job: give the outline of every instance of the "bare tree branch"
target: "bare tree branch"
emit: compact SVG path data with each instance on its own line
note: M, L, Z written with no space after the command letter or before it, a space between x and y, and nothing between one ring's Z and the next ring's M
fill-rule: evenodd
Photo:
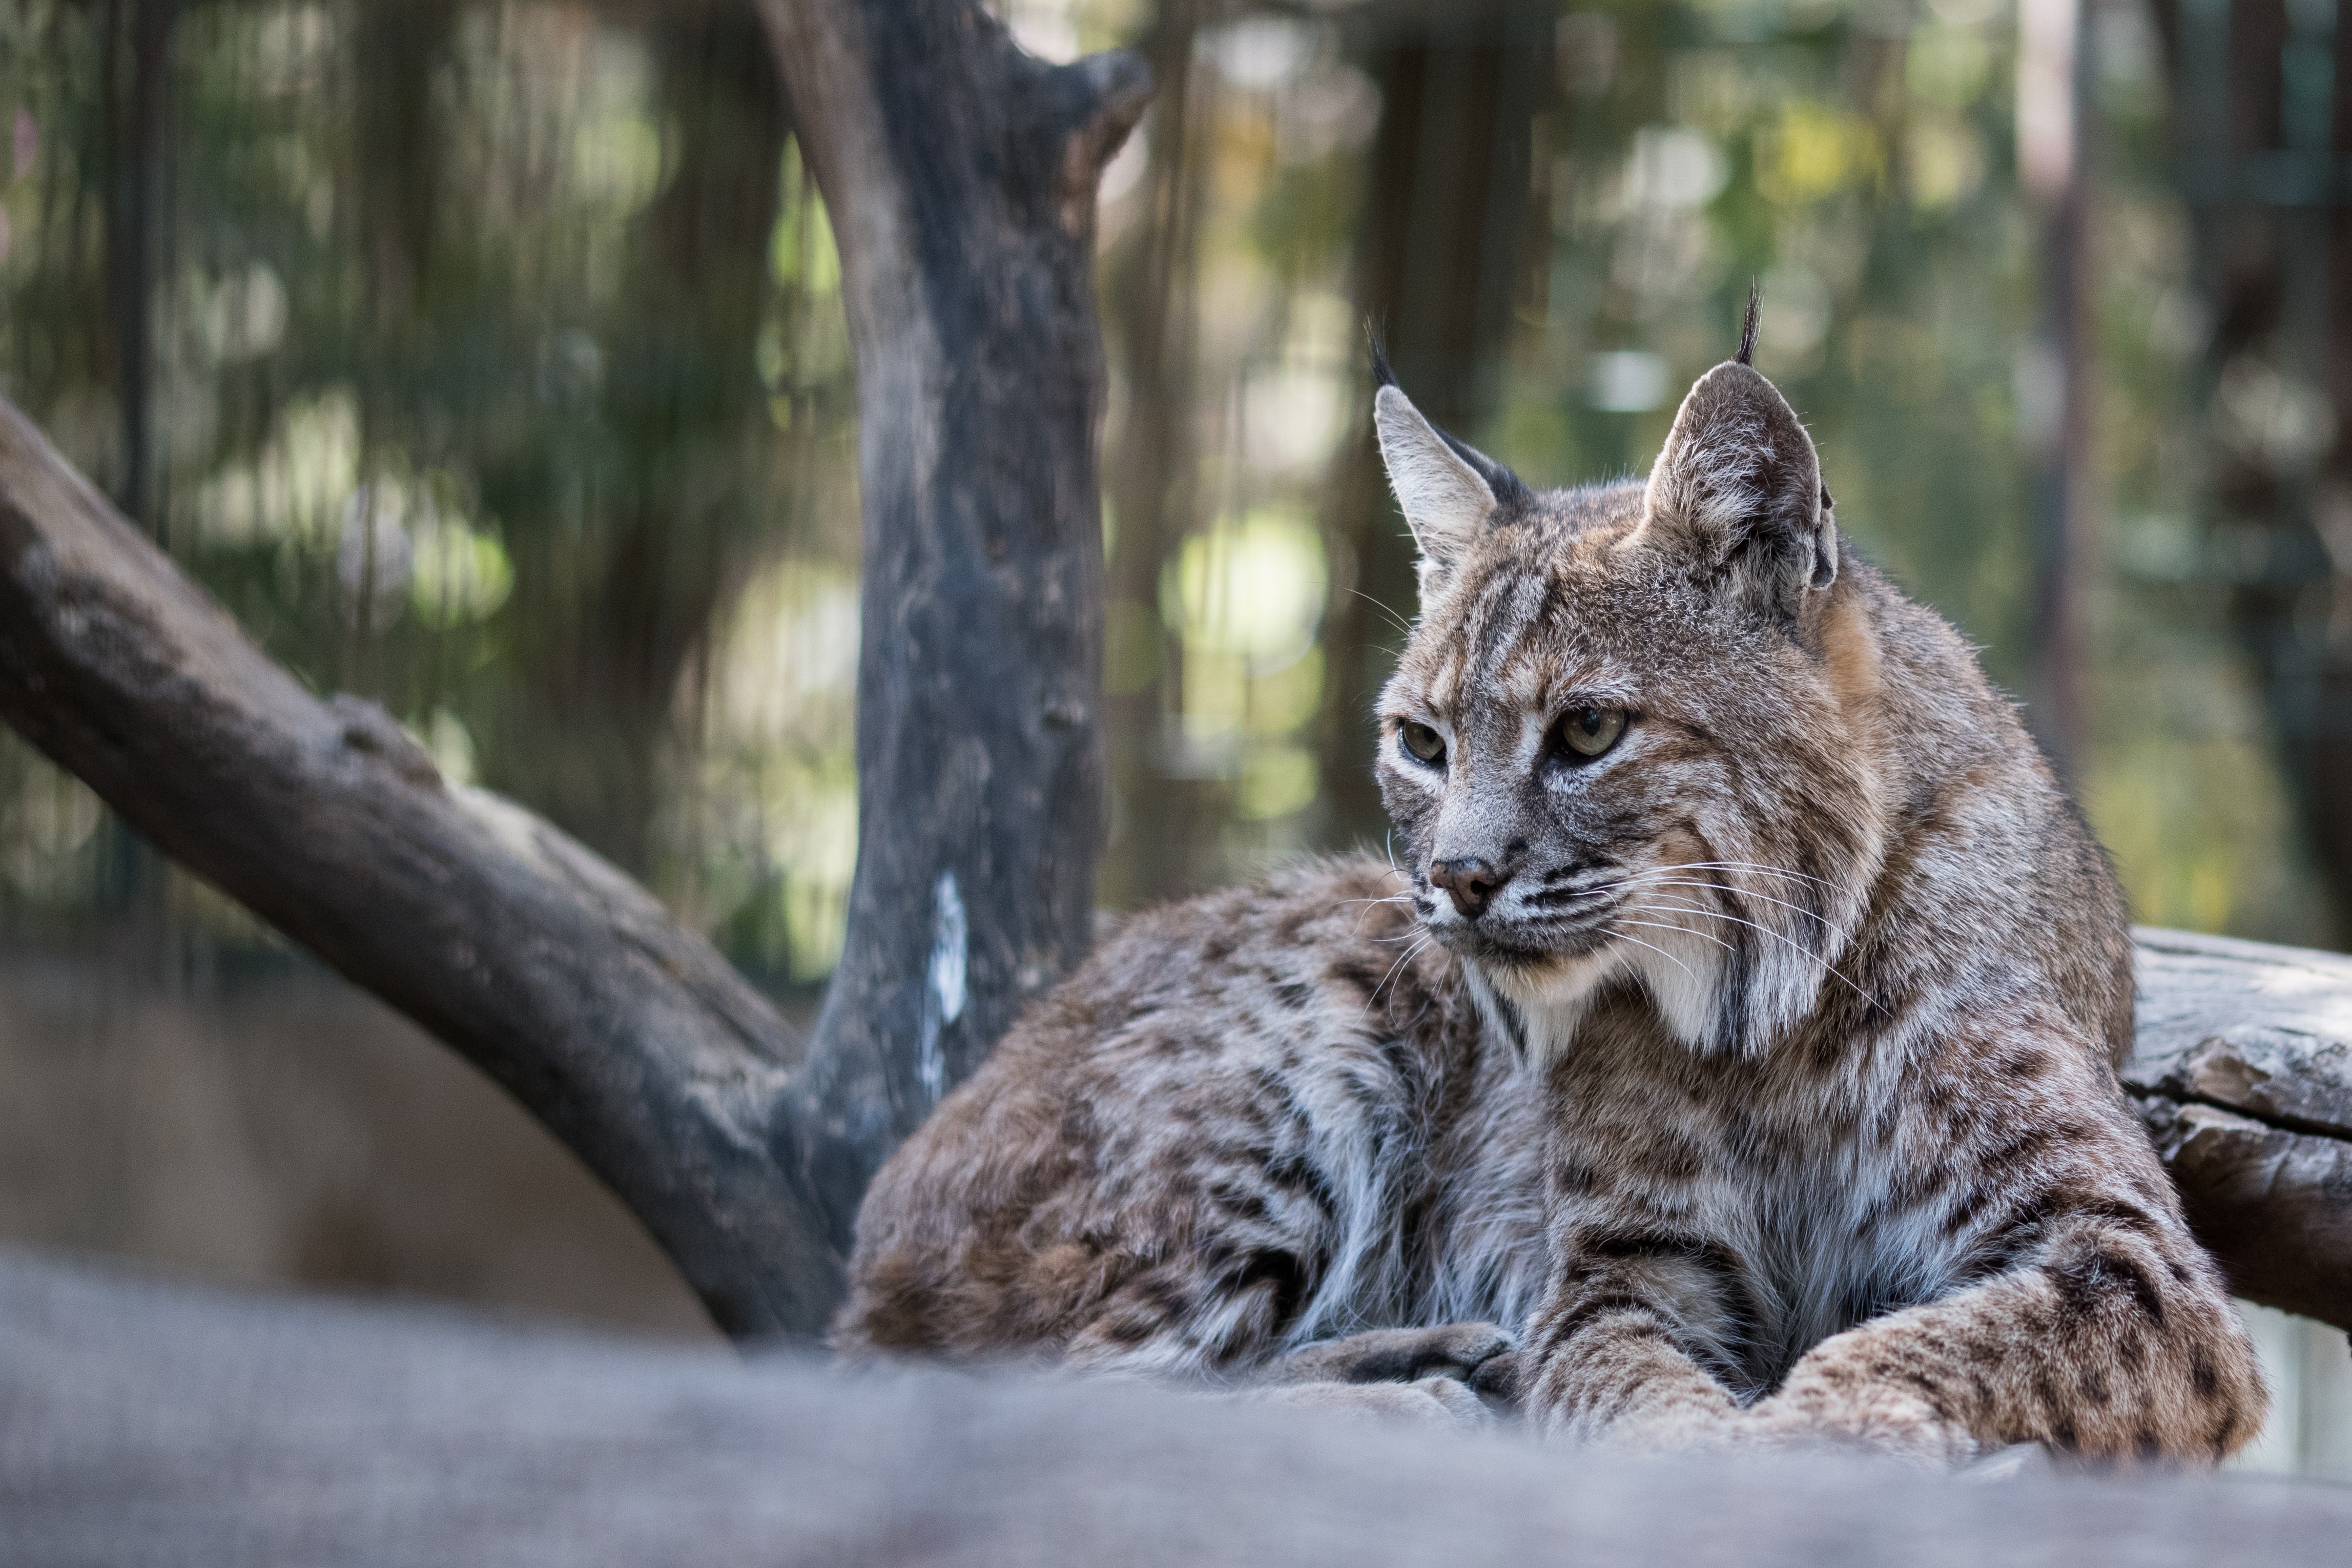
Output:
M629 879L543 822L493 795L448 784L408 735L371 703L315 698L252 645L225 611L131 527L15 408L0 402L0 717L91 786L133 827L367 989L405 1012L499 1081L596 1171L655 1234L723 1326L740 1333L819 1322L840 1287L826 1210L782 1152L798 1135L784 1116L790 1033L764 999Z

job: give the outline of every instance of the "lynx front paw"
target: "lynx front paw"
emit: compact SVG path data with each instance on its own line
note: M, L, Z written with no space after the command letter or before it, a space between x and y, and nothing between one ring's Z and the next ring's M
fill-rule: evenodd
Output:
M1747 1412L1743 1423L1742 1442L1780 1448L1843 1449L1893 1458L1924 1469L1952 1470L1979 1458L1980 1447L1969 1431L1938 1413L1926 1401L1904 1392L1880 1386L1846 1398L1834 1398L1817 1389L1788 1389Z
M1477 1394L1457 1377L1433 1376L1409 1383L1354 1383L1323 1382L1293 1384L1263 1390L1250 1396L1257 1402L1331 1413L1370 1422L1471 1432L1491 1426L1493 1418Z
M1381 1329L1305 1347L1269 1367L1265 1381L1275 1383L1405 1384L1435 1377L1470 1382L1482 1367L1512 1347L1511 1337L1495 1324L1472 1321L1422 1329Z

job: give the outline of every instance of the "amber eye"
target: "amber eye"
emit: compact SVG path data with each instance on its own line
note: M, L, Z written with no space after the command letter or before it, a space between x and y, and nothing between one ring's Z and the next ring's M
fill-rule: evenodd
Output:
M1414 721L1405 720L1400 725L1400 739L1404 749L1418 761L1433 765L1443 763L1445 752L1444 740L1432 726Z
M1607 752L1621 736L1625 727L1626 716L1623 710L1587 706L1570 711L1560 722L1559 732L1570 752L1576 758L1586 760L1596 758Z

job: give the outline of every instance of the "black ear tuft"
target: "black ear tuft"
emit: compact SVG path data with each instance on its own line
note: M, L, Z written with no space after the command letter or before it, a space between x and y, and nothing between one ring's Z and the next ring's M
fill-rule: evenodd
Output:
M1451 449L1480 475L1501 504L1526 502L1533 497L1528 486L1510 468L1441 429L1438 433Z
M1453 453L1469 466L1487 486L1496 502L1522 502L1531 498L1530 489L1511 469L1443 430L1431 426L1433 431ZM1377 323L1367 318L1365 328L1377 397L1380 389L1399 385L1385 353L1384 342Z
M1757 280L1751 277L1750 289L1736 360L1739 364L1752 366L1760 318L1760 289Z

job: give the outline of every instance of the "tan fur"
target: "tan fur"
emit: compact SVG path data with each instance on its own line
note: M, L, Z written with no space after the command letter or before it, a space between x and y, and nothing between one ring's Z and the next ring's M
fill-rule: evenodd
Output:
M1288 1386L1288 1397L1464 1415L1424 1385L1464 1378L1554 1434L1647 1446L1851 1442L1939 1464L2024 1440L2100 1457L2214 1460L2253 1436L2265 1400L2247 1341L2112 1072L2131 1040L2130 948L2113 875L2021 727L1949 627L1901 595L1840 540L1809 438L1769 382L1728 363L1695 385L1648 484L1537 494L1477 453L1448 446L1386 387L1382 435L1391 466L1471 474L1496 500L1486 516L1414 519L1417 535L1446 543L1382 710L1381 778L1400 868L1340 860L1139 917L1026 1019L879 1175L861 1214L842 1347L998 1355ZM1587 757L1567 737L1614 715L1613 745Z

